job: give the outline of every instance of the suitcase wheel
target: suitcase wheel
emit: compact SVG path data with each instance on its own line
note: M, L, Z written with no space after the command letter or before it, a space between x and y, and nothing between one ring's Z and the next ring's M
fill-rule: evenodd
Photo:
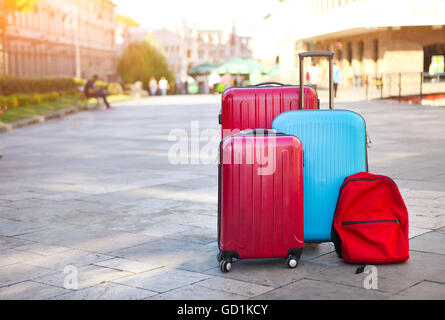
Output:
M218 263L222 263L221 262L223 259L222 253L218 253L217 258Z
M294 269L298 266L299 262L299 260L294 256L289 256L286 261L289 268Z
M226 273L230 272L232 268L232 261L231 259L229 260L222 260L220 263L220 268L221 272Z

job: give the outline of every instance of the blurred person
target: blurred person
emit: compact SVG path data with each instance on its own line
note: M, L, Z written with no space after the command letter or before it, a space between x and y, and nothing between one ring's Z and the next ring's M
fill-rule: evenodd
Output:
M225 89L229 88L234 86L234 81L230 73L228 71L223 77L221 83L221 84L224 88Z
M314 88L315 91L317 91L318 84L320 76L320 69L316 63L314 62L308 70L309 77L309 81L310 85Z
M341 80L342 74L341 70L340 69L337 64L338 63L334 63L333 69L333 73L334 91L334 97L337 98L338 86Z
M100 88L96 86L96 82L100 79L98 75L93 75L93 77L87 81L87 82L84 88L84 93L85 95L88 99L93 98L102 98L107 108L107 110L111 110L111 107L107 100L107 96L110 94L104 89Z
M148 85L149 87L150 94L153 96L155 96L157 92L158 88L158 83L155 77L151 77L151 78Z
M160 81L159 82L159 89L162 96L166 96L168 92L169 88L170 90L169 84L165 77L162 77Z
M208 80L208 84L210 89L210 92L213 94L217 93L217 88L220 83L221 83L222 79L216 72L212 72L214 73L211 73Z
M180 80L181 79L176 79L175 82L175 94L181 94L182 89L181 86L182 88L182 84Z

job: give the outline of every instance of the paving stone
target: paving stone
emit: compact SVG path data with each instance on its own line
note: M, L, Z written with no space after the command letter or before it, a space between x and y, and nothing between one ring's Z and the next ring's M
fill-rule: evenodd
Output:
M426 233L415 238L410 240L410 249L413 250L432 253L440 254L445 255L445 233L437 232L432 232Z
M208 300L245 300L246 297L240 295L222 291L212 289L201 286L194 284L196 285L190 285L169 291L168 292L156 295L150 298L150 300Z
M134 287L154 291L160 293L166 292L177 288L198 282L212 277L211 276L199 273L167 268L162 268L126 277L121 279L115 280L112 282Z
M445 284L445 270L442 271L436 274L426 278L426 280L432 281L433 282L437 282Z
M126 276L131 275L131 273L113 269L96 266L92 265L87 265L89 266L84 266L77 269L78 283L78 290L98 285L105 282L109 282ZM65 277L68 275L64 273L64 270L62 270L53 274L41 277L35 278L34 281L45 284L58 287L64 288Z
M15 247L14 249L18 251L24 251L33 253L45 256L48 256L62 253L71 250L70 248L48 245L37 243L31 243L33 244L29 244L22 246Z
M110 252L110 255L143 262L157 266L161 265L185 270L201 272L212 268L217 265L216 257L216 253L213 247L174 240L170 239L162 238L145 244L144 244L121 250Z
M333 243L323 243L319 244L311 243L306 243L304 249L301 259L307 261L309 261L321 256L331 253L335 251L335 248Z
M266 260L244 260L234 261L232 271L226 274L222 274L219 267L204 272L211 275L229 279L239 280L265 286L276 288L283 286L306 277L313 273L330 268L326 266L307 261L300 261L299 266L295 269L289 269L286 264L284 259L268 259Z
M249 297L253 297L264 293L273 290L273 288L254 284L248 282L218 277L214 277L197 283L197 285L205 287L209 289L218 290L230 293L244 296Z
M445 269L445 256L415 251L410 251L410 259L406 262L401 264L383 265L377 266L378 270L378 287L380 291L391 293L396 293L436 274ZM356 275L355 272L359 266L349 265L342 263L342 265L308 275L306 278L314 280L324 281L363 288L363 282L368 274L360 274Z
M445 217L443 209L422 207L414 207L412 206L408 208L409 212L409 216L410 226L429 229L439 229L445 226Z
M410 226L409 226L409 238L411 239L421 235L433 231L430 229L421 228Z
M180 241L187 243L196 243L205 245L217 241L217 228L211 228L193 227L188 230L183 232L170 234L165 237L167 238Z
M49 269L33 266L21 263L0 267L0 287L7 286L25 281L30 280L46 275L52 274L55 272Z
M64 246L81 250L95 252L105 253L116 250L133 246L147 242L155 238L144 234L134 234L126 232L120 232L104 229L100 226L71 226L51 230L47 230L31 233L19 237L22 239L36 241L46 244Z
M397 294L390 297L391 300L445 300L445 283L438 283L426 281L422 281L422 282L411 287Z
M96 286L87 288L57 296L52 299L56 300L144 300L148 298L158 294L158 293L147 290L140 289L113 283L107 283L103 284L100 284Z
M44 284L31 281L25 281L6 287L0 288L0 300L43 300L50 299L57 296L68 292L68 290Z
M134 273L139 273L152 270L163 266L158 264L158 266L152 265L145 263L119 258L111 259L94 263L94 265L110 268L129 272Z
M0 235L2 236L6 236L8 237L21 235L37 231L43 229L43 225L33 225L18 221L7 219L0 218Z
M215 258L217 251L217 165L173 165L168 162L168 152L173 143L167 140L172 129L183 128L190 132L190 122L199 118L201 129L216 129L215 120L220 108L217 96L188 96L140 100L126 104L112 113L84 112L57 121L13 131L0 136L1 153L0 188L0 253L7 249L27 249L17 255L5 254L0 260L18 263L0 267L0 286L23 282L55 272L59 274L68 263L81 267L92 264L102 265L108 271L93 278L109 282L107 272L141 272L154 275L146 283L169 288L165 274L156 270L145 271L145 265L156 267L166 266L179 272L195 271L194 275L217 276L216 280L201 279L152 297L162 299L190 299L196 297L215 299L234 299L250 297L245 285L277 288L305 280L309 288L303 294L316 296L322 291L310 290L309 282L315 288L314 280L303 279L325 271L323 281L317 283L329 292L338 291L334 298L380 298L381 293L363 291L361 283L356 284L350 274L351 266L346 265L334 254L332 244L307 245L297 270L288 270L283 260L236 261L232 273L222 275ZM412 244L412 258L407 264L379 267L381 289L395 294L427 280L443 284L442 268L444 264L440 236L429 231L445 235L445 170L443 166L445 137L443 133L444 110L382 101L347 103L339 101L337 107L355 110L364 116L373 144L369 152L370 168L373 173L389 175L396 180L409 209ZM123 298L145 298L145 292L127 286L105 283L67 294L66 298L115 299L121 290ZM200 285L221 283L225 291ZM52 246L75 249L58 253ZM22 296L27 298L26 285Z
M41 267L57 271L63 271L66 266L71 266L81 267L86 265L95 263L113 258L113 256L106 255L98 253L92 253L79 250L71 250L48 256L41 256L26 260L26 263L30 265Z
M366 300L380 300L385 299L390 295L378 291L368 290L344 285L340 285L322 281L316 281L307 279L303 279L293 283L254 298L261 300Z
M0 236L0 250L7 249L11 249L22 246L30 244L32 244L35 242L28 241L21 239L13 237L10 237Z
M13 249L3 249L5 250L0 250L0 266L5 266L14 264L22 262L26 262L41 257L40 255L29 252L18 251Z

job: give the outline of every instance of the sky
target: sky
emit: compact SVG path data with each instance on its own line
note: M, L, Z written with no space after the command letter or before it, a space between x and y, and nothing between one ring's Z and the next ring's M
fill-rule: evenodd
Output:
M144 28L151 29L168 28L175 31L180 25L182 20L186 20L189 24L198 23L200 28L230 30L234 22L239 33L245 35L251 35L254 31L256 26L271 10L278 2L278 0L112 0L117 6L116 12L123 15L131 17L137 21Z

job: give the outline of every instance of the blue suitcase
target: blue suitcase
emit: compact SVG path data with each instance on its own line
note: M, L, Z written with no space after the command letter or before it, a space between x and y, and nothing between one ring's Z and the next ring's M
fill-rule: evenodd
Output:
M341 110L333 110L332 69L333 63L333 53L317 52L311 53L300 54L300 69L303 74L303 59L308 56L328 56L330 60L331 83L330 88L330 110L308 111L293 111L281 114L273 121L273 129L278 132L296 136L302 141L304 152L304 169L303 173L304 187L304 226L305 242L326 242L331 241L331 230L340 188L345 178L354 174L368 171L366 123L360 115L351 111ZM299 79L303 83L304 79Z

